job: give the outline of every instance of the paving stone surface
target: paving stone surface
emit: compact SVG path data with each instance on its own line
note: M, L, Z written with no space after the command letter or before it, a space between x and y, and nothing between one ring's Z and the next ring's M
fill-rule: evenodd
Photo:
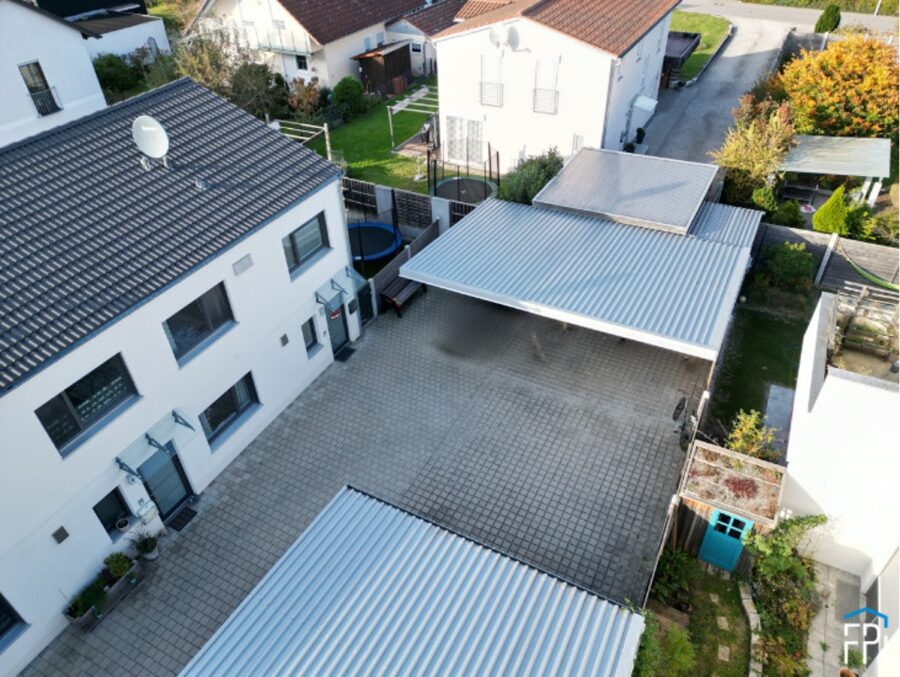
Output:
M723 630L729 630L730 626L727 618L723 616L717 616L716 621L719 628Z
M389 314L371 323L351 360L333 365L281 414L207 489L196 506L200 513L182 532L161 543L162 557L148 565L148 578L88 636L67 628L24 672L28 675L153 675L178 673L338 490L347 483L617 601L642 602L684 457L671 415L680 396L687 395L695 407L707 374L706 362L433 290L415 299L401 320Z
M709 596L713 604L717 605L721 602L719 596L715 593L709 593Z
M718 647L718 660L724 662L730 662L730 646L721 644Z

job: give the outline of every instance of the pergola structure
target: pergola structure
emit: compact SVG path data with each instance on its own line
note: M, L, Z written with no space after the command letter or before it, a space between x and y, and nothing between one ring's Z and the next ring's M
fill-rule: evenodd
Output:
M437 119L438 107L438 98L436 94L433 94L428 86L423 86L410 95L404 98L396 104L387 107L392 150L396 145L393 124L393 117L394 113L407 112L420 113Z
M799 135L795 137L796 145L790 149L780 167L781 171L793 173L861 177L865 178L860 199L865 199L869 206L873 206L881 189L882 181L890 175L890 154L891 144L890 139Z

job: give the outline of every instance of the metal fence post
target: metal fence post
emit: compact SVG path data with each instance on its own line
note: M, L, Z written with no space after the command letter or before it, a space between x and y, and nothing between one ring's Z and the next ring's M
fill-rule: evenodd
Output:
M332 157L332 150L330 138L329 126L327 120L323 125L324 135L325 139L326 155L328 161L331 162L333 158Z
M369 286L373 311L373 319L377 318L379 314L379 311L377 299L377 294L375 286L375 282L373 278L369 278L368 282Z

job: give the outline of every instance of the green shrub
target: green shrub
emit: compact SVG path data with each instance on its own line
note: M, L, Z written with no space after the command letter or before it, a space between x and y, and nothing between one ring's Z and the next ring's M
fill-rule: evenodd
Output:
M779 452L774 448L775 436L775 429L765 425L763 417L759 411L753 410L746 412L741 408L733 420L731 430L726 441L726 447L731 450L752 457L772 461L777 460L780 456Z
M847 215L846 226L847 236L853 239L868 241L874 239L874 232L877 224L866 204L859 204L849 207Z
M145 83L148 89L153 89L172 81L179 77L176 68L174 57L170 54L160 53L153 61L145 66Z
M812 220L814 230L827 233L847 234L847 224L848 210L845 198L844 186L840 185L828 199L815 213Z
M766 219L770 224L781 225L794 228L801 228L805 226L806 220L797 201L792 200L783 203L771 214Z
M683 677L691 674L695 663L695 652L686 630L674 625L665 630L653 614L648 612L645 617L645 627L642 634L631 677L656 677L663 675L670 677Z
M840 8L837 4L832 4L827 6L818 19L815 25L815 32L820 33L832 32L839 27L841 20L841 13Z
M333 88L334 104L345 106L350 117L358 115L364 111L366 105L363 86L360 81L350 76L346 76L339 81Z
M778 207L777 201L773 189L769 186L765 186L753 190L751 198L754 205L768 213L774 212Z
M766 668L766 674L795 675L807 674L804 659L807 655L807 636L812 619L816 611L815 571L812 562L798 553L798 547L809 530L825 523L827 519L822 515L794 517L783 521L769 534L749 533L746 538L746 546L752 558L750 581L754 599L760 617L763 639L760 654Z
M77 618L83 615L92 608L101 610L106 597L106 592L104 582L102 578L98 577L90 584L73 600L69 610L70 615Z
M688 612L692 582L697 569L697 560L684 551L665 548L661 556L654 577L652 593L653 597L664 604Z
M562 158L554 147L542 154L525 160L514 170L503 177L498 193L499 199L526 204L530 204L535 196L562 168L563 163Z
M785 242L780 245L771 245L763 251L762 270L763 274L772 285L787 291L800 291L810 287L812 280L814 261L812 254L807 249L805 243L793 243Z
M119 94L135 89L142 83L142 74L140 70L120 56L113 54L104 54L97 57L92 61L99 82L104 92Z
M125 553L118 552L110 555L104 559L104 563L112 579L117 580L123 577L130 569L132 565L132 561Z

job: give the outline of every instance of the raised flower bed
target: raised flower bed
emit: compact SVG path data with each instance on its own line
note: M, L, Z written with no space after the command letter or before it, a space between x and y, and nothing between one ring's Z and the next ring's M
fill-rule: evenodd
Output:
M117 552L103 561L106 565L100 573L73 601L64 613L70 622L86 632L91 630L144 578L144 572L139 562Z

